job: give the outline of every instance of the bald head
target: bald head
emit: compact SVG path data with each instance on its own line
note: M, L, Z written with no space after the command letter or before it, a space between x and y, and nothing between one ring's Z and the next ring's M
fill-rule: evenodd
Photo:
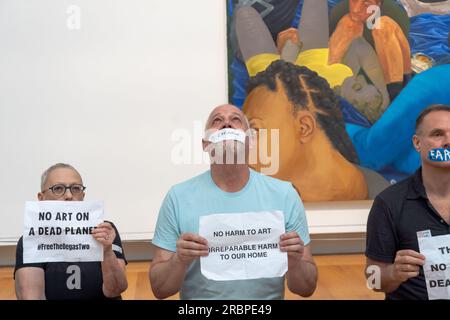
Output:
M205 131L211 129L219 129L228 128L241 129L244 131L248 130L250 126L247 118L241 110L235 106L228 104L220 105L213 109L209 116L205 126Z

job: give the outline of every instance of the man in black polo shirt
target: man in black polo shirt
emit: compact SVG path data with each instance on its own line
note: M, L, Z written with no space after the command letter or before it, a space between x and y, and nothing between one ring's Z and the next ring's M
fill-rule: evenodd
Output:
M102 262L60 262L38 263L23 263L23 238L19 240L16 251L16 264L14 272L17 299L47 299L51 300L60 299L97 299L120 298L121 293L127 289L127 282L125 269L126 263L119 234L115 226L109 222L104 222L99 224L93 232L92 236L103 245L104 257ZM38 194L38 200L83 201L85 193L81 177L77 170L70 165L60 163L52 166L43 173L41 180L41 190Z
M430 230L433 237L450 234L450 162L435 162L428 158L430 150L441 148L449 150L450 146L450 106L444 105L432 105L421 112L416 122L416 134L413 138L413 144L421 158L422 166L413 176L385 190L376 197L370 212L367 225L367 241L366 246L367 267L375 265L379 267L381 278L380 288L373 288L386 293L386 299L416 299L427 300L428 297L423 269L425 258L419 251L417 235L418 231Z

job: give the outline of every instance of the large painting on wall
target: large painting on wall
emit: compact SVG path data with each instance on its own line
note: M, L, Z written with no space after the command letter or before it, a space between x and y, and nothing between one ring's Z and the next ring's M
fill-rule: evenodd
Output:
M400 181L418 169L421 162L410 141L415 129L415 120L422 109L432 104L450 104L450 37L450 1L386 0L227 0L229 95L230 102L241 108L249 119L251 127L256 131L259 142L270 144L271 135L263 136L260 132L278 131L279 166L270 175L293 183L304 201L359 200L370 199L390 184ZM270 164L258 158L251 167L261 172Z

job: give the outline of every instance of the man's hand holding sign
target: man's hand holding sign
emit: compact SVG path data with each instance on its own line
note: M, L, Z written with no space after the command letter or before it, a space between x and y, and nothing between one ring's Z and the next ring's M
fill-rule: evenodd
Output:
M188 266L194 260L201 257L208 255L208 243L206 239L200 236L193 233L183 233L177 242L177 250L176 255L179 260Z
M312 260L312 257L309 250L306 257L304 258L305 249L303 239L294 231L281 235L280 250L288 253L288 265L287 284L291 292L300 292L304 296L310 296L313 292L308 288L315 288L315 284L317 280L315 270L315 266ZM306 273L307 277L304 276Z
M425 256L413 250L407 249L397 251L394 263L392 269L392 278L400 283L407 281L409 278L418 277L420 268L425 264Z
M288 269L292 269L297 267L301 263L303 255L304 249L304 244L302 240L295 230L284 234L280 236L280 250L283 252L287 252L288 256Z

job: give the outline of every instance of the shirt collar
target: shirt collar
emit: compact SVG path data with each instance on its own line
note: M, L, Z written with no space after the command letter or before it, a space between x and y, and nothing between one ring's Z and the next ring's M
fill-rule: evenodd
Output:
M407 199L416 199L421 198L428 199L423 183L422 174L422 168L420 167L414 174L409 185L408 193L407 195Z

